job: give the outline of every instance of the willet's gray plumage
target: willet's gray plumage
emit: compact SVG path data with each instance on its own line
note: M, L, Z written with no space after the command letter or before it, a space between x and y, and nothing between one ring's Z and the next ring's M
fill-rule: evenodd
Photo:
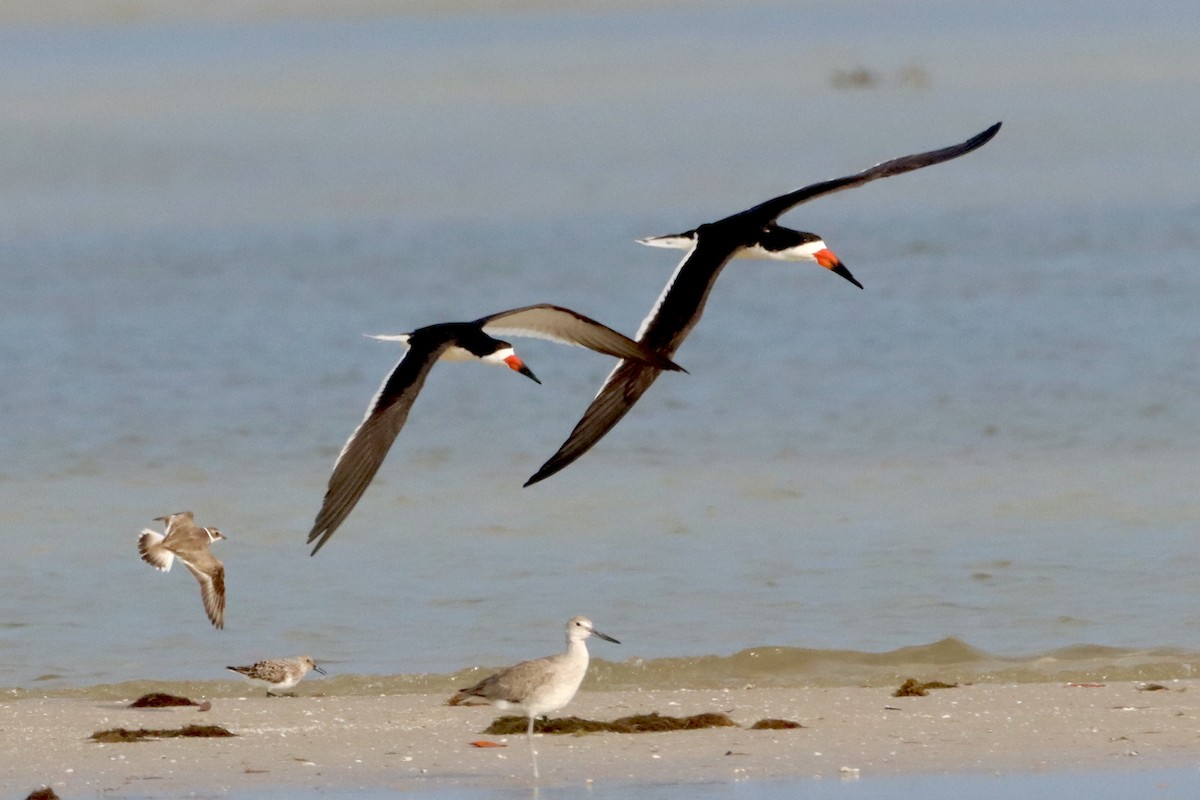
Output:
M200 527L193 523L193 512L187 511L156 518L165 523L165 535L145 528L139 536L138 545L142 559L160 571L168 572L177 557L198 581L205 610L214 627L222 629L224 624L225 604L224 566L210 551L211 543L227 538L217 529Z
M520 708L528 717L527 736L535 780L540 778L532 738L535 717L562 709L573 699L587 671L589 658L585 641L591 634L619 645L618 640L595 629L590 620L580 615L569 620L566 626L567 648L565 652L543 658L521 662L486 678L475 685L461 690L450 699L450 704L457 705L473 697L481 698L501 709L512 707Z

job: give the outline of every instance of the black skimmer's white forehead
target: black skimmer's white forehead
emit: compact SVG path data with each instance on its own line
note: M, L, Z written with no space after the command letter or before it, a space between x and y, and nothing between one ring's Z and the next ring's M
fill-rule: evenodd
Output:
M198 581L205 611L212 624L219 629L223 628L225 609L224 565L210 552L210 545L226 538L218 529L200 527L194 524L193 512L187 511L156 518L165 523L165 533L161 534L145 528L139 537L138 544L142 559L160 571L169 571L177 557Z
M797 205L822 196L957 158L988 143L1002 126L998 123L960 144L886 161L854 174L797 189L720 220L684 232L638 240L645 245L683 249L687 252L638 330L637 339L661 355L672 356L700 319L708 296L721 270L732 258L747 257L816 262L862 289L861 285L818 235L776 225L777 218ZM615 367L584 414L558 451L525 483L526 487L553 475L584 454L622 418L657 378L660 370L652 365L624 360Z
M658 371L682 369L667 357L592 319L560 306L541 304L500 312L471 322L443 323L420 328L410 333L372 338L401 342L409 349L382 383L368 407L366 415L345 444L333 468L324 501L307 540L310 544L317 541L311 553L315 555L349 514L377 472L403 425L433 365L439 360L475 360L506 366L540 383L507 342L491 337L490 333L546 339L564 344L585 347L632 363L645 364Z

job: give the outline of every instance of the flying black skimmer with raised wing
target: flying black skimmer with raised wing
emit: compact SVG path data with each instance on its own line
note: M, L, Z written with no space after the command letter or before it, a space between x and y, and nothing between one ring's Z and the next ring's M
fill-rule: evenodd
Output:
M369 406L364 418L345 444L333 468L324 500L307 541L317 542L311 554L315 555L353 509L379 468L403 425L433 365L439 360L475 360L504 365L540 383L507 342L491 337L489 333L531 337L584 347L633 363L646 364L657 371L682 369L667 357L592 319L560 306L540 304L500 312L471 322L443 323L424 327L407 334L378 336L372 338L403 343L409 350L383 382Z
M640 243L650 246L683 249L687 252L637 333L637 340L662 356L672 357L701 317L709 293L725 264L736 257L815 262L862 289L861 285L818 235L777 226L776 219L797 205L828 194L947 161L973 151L991 140L1001 127L1000 122L960 144L886 161L852 175L813 184L784 194L733 215L683 233L639 239ZM561 447L524 485L532 485L558 472L580 457L620 421L660 374L661 369L648 363L623 360L612 370L589 407Z
M165 523L165 535L145 528L139 536L138 545L142 559L160 571L168 572L177 557L198 581L205 611L213 626L219 629L223 628L225 611L225 586L223 565L210 551L211 544L227 538L217 529L195 526L193 512L187 511L156 518Z

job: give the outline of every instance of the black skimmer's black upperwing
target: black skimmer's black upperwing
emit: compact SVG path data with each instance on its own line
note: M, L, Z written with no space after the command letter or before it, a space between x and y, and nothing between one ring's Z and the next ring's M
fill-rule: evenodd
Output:
M653 365L652 370L682 370L670 358L588 317L559 306L541 304L504 311L468 323L442 323L421 328L408 335L373 337L403 342L409 349L378 389L361 423L345 444L335 464L322 505L306 542L317 542L311 554L315 555L350 513L377 472L398 435L433 365L441 358L473 358L502 363L534 380L538 380L506 343L490 336L489 332L546 339L565 344L580 346L622 359L622 363Z
M592 319L567 308L548 304L539 304L497 313L476 321L485 332L544 339L563 344L585 347L620 359L628 359L652 365L659 370L686 371L648 344L636 341Z
M1002 124L998 122L987 129L961 143L930 151L905 156L882 162L860 172L844 177L812 184L766 201L729 218L740 218L765 224L773 221L797 205L836 192L857 187L878 179L894 176L954 159L978 149L991 140L998 132Z
M431 368L452 343L451 339L418 338L415 334L409 340L410 348L383 382L370 404L365 417L346 442L335 464L322 505L307 539L308 544L318 540L310 555L315 555L350 513L374 477L403 426Z
M979 148L991 140L1002 126L1000 122L957 145L889 160L852 175L813 184L779 196L738 213L682 234L639 240L643 243L690 247L638 332L638 340L666 356L671 357L699 320L708 295L723 266L738 253L755 247L776 251L810 242L814 247L824 247L818 236L775 226L775 220L796 205L829 194L957 158ZM622 362L613 370L560 449L525 482L526 487L550 477L580 457L617 424L655 380L660 372L651 366ZM862 289L861 285L828 249L820 249L809 256L824 266Z
M638 332L638 341L666 357L672 356L699 320L709 293L723 267L733 256L737 246L709 246L706 236L721 236L720 231L710 231L703 226L694 233L696 243L681 261ZM622 360L610 373L596 396L563 444L525 483L527 487L556 473L581 456L618 423L663 371L649 364Z

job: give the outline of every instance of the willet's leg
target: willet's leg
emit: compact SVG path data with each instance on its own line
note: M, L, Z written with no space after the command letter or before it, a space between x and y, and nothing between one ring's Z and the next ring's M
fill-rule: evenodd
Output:
M539 774L536 757L536 751L534 748L532 737L534 728L534 715L530 714L528 719L527 734L527 739L531 756L531 760L533 772L533 776L535 781L539 780Z

